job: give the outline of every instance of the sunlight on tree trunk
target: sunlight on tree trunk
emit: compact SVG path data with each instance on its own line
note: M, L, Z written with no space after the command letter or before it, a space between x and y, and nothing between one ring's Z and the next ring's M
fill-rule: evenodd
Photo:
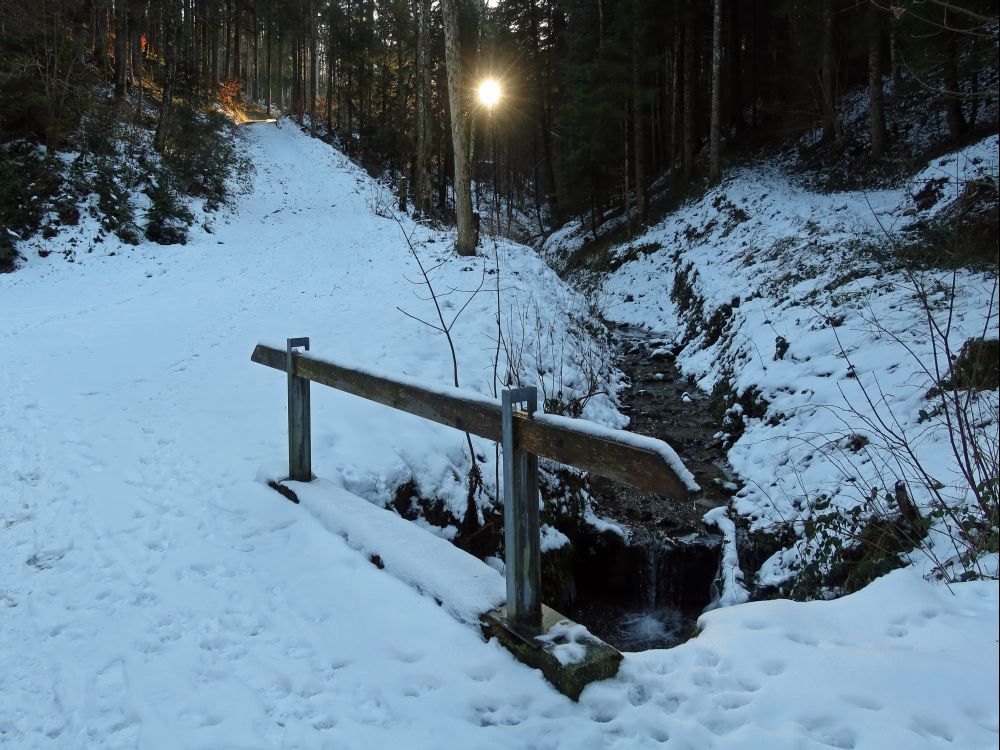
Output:
M472 210L471 189L471 173L469 159L469 121L466 110L465 83L463 76L458 2L462 0L441 0L444 25L446 62L454 163L454 187L458 237L455 250L461 255L475 255L476 241Z

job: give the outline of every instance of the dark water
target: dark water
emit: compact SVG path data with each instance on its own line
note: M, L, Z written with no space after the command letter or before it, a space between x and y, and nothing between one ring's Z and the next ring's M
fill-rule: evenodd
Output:
M693 636L697 618L710 602L721 549L719 536L700 520L707 510L727 503L737 487L721 443L716 436L720 429L709 408L709 397L677 371L667 342L635 328L616 328L620 349L619 365L633 385L623 396L623 410L631 419L628 430L668 441L692 472L704 492L682 503L601 479L593 483L600 514L612 518L630 530L629 542L620 549L602 551L576 576L580 595L573 616L604 640L624 652L674 646Z
M726 505L737 487L721 441L716 436L722 428L711 412L710 396L681 374L675 365L669 342L634 327L620 327L615 330L622 352L618 365L630 379L632 387L623 397L623 411L631 420L628 430L665 440L676 450L703 490L702 495L696 499L697 504L707 510L720 505Z

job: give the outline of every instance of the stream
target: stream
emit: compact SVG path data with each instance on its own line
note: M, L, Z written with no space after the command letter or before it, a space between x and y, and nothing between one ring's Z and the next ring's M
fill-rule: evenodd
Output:
M711 602L721 549L721 537L701 521L706 511L727 504L737 487L720 440L715 437L720 428L709 409L709 396L684 377L674 365L670 342L637 328L611 326L620 345L619 365L632 385L622 396L621 411L630 417L629 431L666 440L678 453L704 491L683 504L595 477L592 486L599 514L628 529L628 541L615 543L606 534L573 541L583 550L576 567L577 596L569 615L619 650L634 651L677 645L693 635L697 618Z

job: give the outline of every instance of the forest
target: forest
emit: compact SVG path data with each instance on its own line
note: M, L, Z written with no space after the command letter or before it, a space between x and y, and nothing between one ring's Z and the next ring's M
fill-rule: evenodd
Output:
M374 174L404 176L413 211L460 225L459 253L474 252L473 213L510 225L514 211L524 217L522 231L542 237L570 217L587 214L594 233L609 216L624 214L639 227L650 220L651 187L679 196L693 184L717 180L728 163L816 125L823 131L813 159L891 176L916 155L893 139L901 123L885 113L910 98L947 112L947 141L958 145L992 127L979 105L996 98L996 10L991 2L810 0L736 2L681 0L506 0L502 2L406 0L47 0L38 4L3 0L0 33L0 139L7 164L16 158L12 144L28 140L54 151L81 137L81 123L93 118L95 108L112 106L111 118L150 117L156 151L169 156L191 148L191 108L218 102L259 107L266 115L287 114L339 147ZM843 130L839 97L858 86L867 87L867 132ZM8 179L0 207L5 222L18 232L39 228L38 211L22 205ZM481 80L498 80L503 96L496 106L485 106L475 95ZM155 101L156 112L144 110L144 96Z

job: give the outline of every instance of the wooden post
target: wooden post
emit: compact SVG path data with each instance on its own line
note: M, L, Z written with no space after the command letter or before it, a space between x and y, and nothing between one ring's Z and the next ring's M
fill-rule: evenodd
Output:
M406 177L400 177L399 181L398 198L398 208L401 212L405 212L407 209L407 199L408 191L407 184L408 182Z
M312 480L311 463L310 381L308 379L297 376L294 371L292 354L295 347L303 347L309 351L309 337L287 339L286 354L287 352L286 367L288 378L288 426L289 448L289 480L308 482Z
M502 390L502 430L504 497L505 557L507 604L507 617L516 625L522 625L529 629L537 629L541 623L540 537L537 456L517 449L514 444L513 415L513 403L525 403L529 417L537 408L537 393L534 387Z

